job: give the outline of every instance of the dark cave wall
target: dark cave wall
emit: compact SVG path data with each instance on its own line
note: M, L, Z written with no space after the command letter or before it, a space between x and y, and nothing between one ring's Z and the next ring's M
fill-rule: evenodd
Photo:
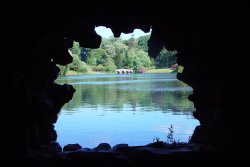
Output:
M122 32L131 32L135 27L147 31L152 27L153 32L149 42L149 54L154 58L164 45L169 49L178 49L178 64L183 65L185 69L182 74L178 74L178 78L188 84L194 89L194 93L189 98L194 104L196 108L194 115L202 124L196 129L192 138L192 142L208 145L212 149L230 154L230 147L235 145L235 134L231 132L242 127L239 122L239 117L233 116L235 112L242 112L246 108L238 98L241 93L241 86L242 80L240 76L244 74L244 67L240 67L240 75L237 70L228 72L228 67L233 67L238 64L234 59L235 55L244 62L245 46L242 36L247 36L249 32L243 21L248 16L238 13L239 9L244 13L246 7L232 5L228 7L223 4L201 4L198 8L191 4L168 3L171 8L159 3L155 5L146 5L139 10L131 7L130 12L123 8L116 9L112 7L112 11L106 11L111 8L102 4L82 10L84 3L78 5L74 3L68 4L61 3L57 4L43 2L34 5L30 4L21 8L14 8L12 14L4 13L1 17L2 23L1 30L1 57L3 62L1 67L2 102L3 107L1 121L1 143L5 143L2 150L6 150L7 155L23 155L33 149L40 149L44 145L49 145L52 141L56 141L56 133L53 125L57 119L57 115L61 107L72 98L74 91L73 87L69 85L58 85L54 83L59 71L55 64L67 64L73 60L68 53L67 48L71 47L73 40L79 41L83 47L98 48L101 41L100 36L95 33L94 27L100 25L109 26L117 37ZM237 81L232 80L232 76L238 76ZM229 9L233 6L237 10L233 12ZM240 87L236 90L231 88L235 86ZM238 138L243 138L240 134Z

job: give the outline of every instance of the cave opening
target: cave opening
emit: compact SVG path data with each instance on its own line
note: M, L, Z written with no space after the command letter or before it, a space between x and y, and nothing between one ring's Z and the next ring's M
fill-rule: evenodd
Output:
M94 148L101 143L108 143L112 146L123 143L133 146L145 145L157 141L169 142L170 127L172 126L174 130L173 136L171 142L185 143L189 141L192 135L194 129L199 123L193 118L192 114L195 109L192 102L188 101L188 97L192 92L192 88L177 79L176 75L178 71L182 71L183 67L177 65L176 58L177 50L169 51L164 48L155 59L149 57L148 52L148 41L152 30L146 33L139 29L135 29L132 33L127 34L121 33L120 38L114 38L111 29L101 26L95 28L95 30L102 38L102 42L98 49L93 49L81 47L78 42L74 42L73 46L69 51L73 58L73 63L64 67L60 66L61 71L67 68L69 72L60 72L61 76L55 81L60 84L72 84L76 91L72 100L63 107L55 126L58 135L57 140L61 146L78 143L84 147ZM129 70L134 71L131 73L116 72L119 70ZM78 70L76 59L81 62ZM106 63L111 60L111 64Z

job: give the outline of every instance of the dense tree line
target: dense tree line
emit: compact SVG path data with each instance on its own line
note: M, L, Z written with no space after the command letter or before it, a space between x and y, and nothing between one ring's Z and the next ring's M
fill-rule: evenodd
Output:
M108 39L103 38L99 49L92 49L80 47L79 42L74 42L73 47L69 49L69 51L73 58L73 62L65 66L58 66L61 70L59 75L66 75L69 70L79 72L86 73L91 71L111 73L115 72L116 69L123 68L128 68L133 69L134 72L139 72L143 69L162 68L168 68L172 65L176 63L176 51L168 51L167 49L163 49L156 59L153 59L149 57L147 52L148 50L147 42L150 36L143 36L136 39L132 36L129 40L121 40L120 38L116 38L112 37Z

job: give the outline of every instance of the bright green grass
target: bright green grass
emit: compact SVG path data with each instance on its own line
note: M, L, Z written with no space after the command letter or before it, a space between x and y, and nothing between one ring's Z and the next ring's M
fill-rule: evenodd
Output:
M83 75L96 74L108 74L104 72L100 72L90 71L86 73L73 71L72 72L71 70L67 72L66 75L66 76L73 75Z
M168 69L170 68L167 68L163 69L152 69L146 70L146 73L170 73L174 70Z

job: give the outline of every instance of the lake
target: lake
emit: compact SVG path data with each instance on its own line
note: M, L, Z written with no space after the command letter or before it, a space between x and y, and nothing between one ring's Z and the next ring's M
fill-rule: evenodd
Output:
M193 132L194 128L199 124L198 120L193 118L192 113L195 109L192 102L188 101L188 95L192 94L192 88L180 81L176 79L176 74L170 74L110 74L90 75L72 76L60 77L55 81L60 84L71 84L76 90L73 99L68 103L64 105L59 114L58 120L55 126L58 136L57 140L61 146L68 144L78 143L82 146L92 148L97 146L98 144L106 142L113 146L117 144L126 143L131 146L140 145L144 145L152 142L156 137L163 141L167 141L166 137L169 132L168 128L173 124L174 131L173 136L176 141L183 142L187 142L189 137Z

